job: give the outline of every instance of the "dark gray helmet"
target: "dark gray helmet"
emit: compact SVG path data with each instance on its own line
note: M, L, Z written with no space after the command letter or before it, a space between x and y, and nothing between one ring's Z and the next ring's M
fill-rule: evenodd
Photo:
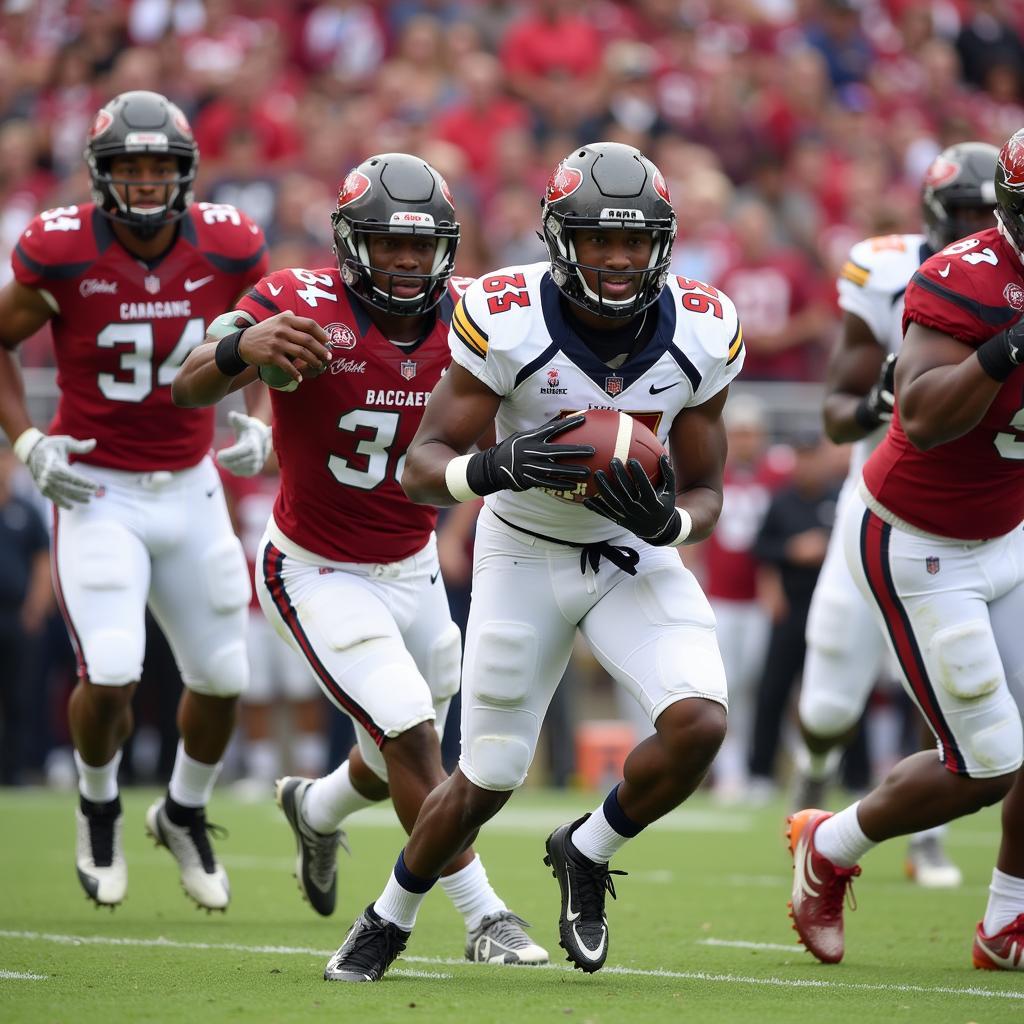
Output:
M453 271L460 231L450 190L441 175L422 159L403 153L389 153L370 157L348 173L339 191L338 205L332 217L336 254L344 283L364 301L385 312L409 316L422 315L440 302ZM385 291L374 284L370 262L369 235L390 233L426 235L436 239L435 259L429 275L386 273L389 288ZM393 294L394 278L423 278L424 288L417 296L401 298Z
M84 155L90 172L94 202L111 219L128 225L141 235L151 235L164 225L183 216L193 197L192 190L198 167L199 152L190 125L181 110L164 96L150 91L130 91L116 96L99 110L92 125ZM132 181L116 181L111 174L111 164L114 157L138 153L169 154L177 159L179 167L178 177L166 183L166 196L163 205L150 208L134 208L131 199ZM124 198L114 189L115 183L124 189Z
M937 156L926 173L922 191L922 206L926 238L931 249L937 252L957 240L978 230L977 217L962 217L964 211L978 212L986 210L994 214L996 203L996 189L993 181L999 153L995 146L979 142L965 142L948 147ZM991 226L996 226L993 218Z
M587 145L572 152L559 164L549 180L542 204L543 239L548 249L553 280L568 300L588 310L610 318L631 318L657 300L667 280L677 225L665 180L658 168L636 148L618 143L608 142ZM603 278L609 272L602 268L588 268L597 272L597 293L588 288L575 255L574 231L585 228L640 230L651 232L653 245L648 268L626 272L639 278L635 296L625 301L604 298Z
M1024 128L1016 132L1000 149L995 170L994 183L998 217L1018 252L1024 259Z

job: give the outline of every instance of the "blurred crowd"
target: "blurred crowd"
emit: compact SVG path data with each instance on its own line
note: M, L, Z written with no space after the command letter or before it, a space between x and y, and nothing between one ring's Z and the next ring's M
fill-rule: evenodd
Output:
M553 167L574 145L600 139L628 142L648 153L665 173L679 218L674 272L715 283L732 297L740 311L748 354L743 381L819 381L837 328L834 280L851 244L869 235L919 230L922 173L942 147L970 138L1000 144L1024 123L1024 3L1017 0L415 0L294 0L0 0L0 282L10 279L9 252L36 211L90 199L81 149L96 109L116 92L148 88L170 96L190 117L202 152L196 198L238 205L264 228L271 248L271 268L332 263L329 217L346 170L373 152L409 150L442 171L454 191L462 233L456 273L468 275L545 256L537 231L540 194ZM41 771L47 742L62 741L58 698L24 734L20 773ZM52 364L48 328L20 350L24 365ZM60 648L59 625L48 633L34 604L32 628L50 654ZM471 528L459 523L460 539L450 545L449 574L465 573L464 539ZM761 734L757 771L772 773L775 746ZM779 621L781 591L757 596Z

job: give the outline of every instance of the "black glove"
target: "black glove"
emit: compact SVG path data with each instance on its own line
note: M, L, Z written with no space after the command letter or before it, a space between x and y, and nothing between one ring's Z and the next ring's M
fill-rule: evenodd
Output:
M681 528L681 517L675 506L675 476L668 457L662 454L660 461L661 483L657 490L652 484L637 459L628 460L629 473L619 459L612 459L610 463L611 477L599 469L594 475L599 494L584 500L583 505L653 545L666 545L677 537Z
M896 354L890 353L883 362L878 379L865 396L861 399L856 408L855 417L858 423L868 432L872 431L882 423L891 421L895 404L894 389L894 379Z
M532 487L539 487L557 490L571 490L590 476L590 469L561 460L587 458L595 453L594 447L586 444L551 444L550 439L583 423L583 414L560 419L554 419L540 426L510 435L494 446L473 456L466 468L466 482L475 493L482 496L504 489L522 491Z
M1005 381L1018 366L1024 362L1024 317L1008 328L988 340L976 350L979 361L987 374L997 381Z

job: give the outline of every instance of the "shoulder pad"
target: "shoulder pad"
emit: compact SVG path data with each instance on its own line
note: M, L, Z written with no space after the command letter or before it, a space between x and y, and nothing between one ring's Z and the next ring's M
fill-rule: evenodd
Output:
M904 288L921 260L924 238L920 235L887 235L866 239L854 245L839 274L840 281L848 281L859 287L888 294L899 292Z
M679 347L695 343L704 358L712 362L724 361L725 365L731 364L739 357L743 347L742 329L737 311L731 299L720 289L696 280L677 276L670 278L667 286L675 295L678 309L675 343Z
M194 226L198 248L205 258L221 271L228 273L243 273L259 266L263 260L265 270L266 243L262 229L245 214L229 204L201 202L191 205L188 214Z
M36 216L21 235L12 257L16 278L22 283L33 286L46 279L72 278L84 273L96 259L98 254L92 220L94 208L93 203L79 206L60 207L45 211Z

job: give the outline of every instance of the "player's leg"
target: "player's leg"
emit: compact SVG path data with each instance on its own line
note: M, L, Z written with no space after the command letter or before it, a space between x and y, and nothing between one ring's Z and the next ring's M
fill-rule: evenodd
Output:
M452 860L472 843L480 826L495 814L525 778L548 702L569 660L576 619L561 607L554 591L563 563L580 571L577 552L510 535L484 510L478 524L475 549L474 592L467 632L462 701L462 752L458 768L424 802L409 841L399 857L381 897L359 919L343 945L328 964L325 978L349 981L378 980L406 943L422 900Z
M208 909L226 909L230 896L228 878L211 847L206 811L234 728L238 696L248 684L249 668L246 634L251 587L242 548L232 529L217 472L208 459L196 467L173 475L173 480L153 496L153 515L160 514L169 523L163 544L154 552L149 604L175 656L185 688L178 707L179 742L167 793L147 810L147 829L158 844L166 847L178 862L183 889L197 904Z
M440 742L451 702L460 685L462 644L459 630L451 619L448 602L432 542L423 567L425 571L410 579L403 589L404 605L399 617L405 642L430 690L435 710L435 728ZM491 885L481 859L470 846L454 858L441 873L439 884L463 919L466 929L466 955L471 961L514 964L535 964L548 962L548 952L529 939L524 920L512 912Z
M112 483L102 498L56 515L51 556L56 595L77 655L79 677L69 703L69 725L79 777L76 862L79 879L88 896L100 905L117 905L125 897L127 874L121 843L122 818L117 779L122 744L132 731L131 699L141 674L145 640L145 604L150 572L149 555L143 542L131 528L131 498Z
M1024 731L1007 683L989 619L988 602L1013 589L1021 554L1012 548L1022 546L1015 535L975 546L925 539L889 526L861 507L844 529L848 560L855 579L880 612L900 664L906 688L936 735L939 753L920 752L899 763L877 789L834 816L809 808L790 818L790 843L795 865L792 913L800 938L821 961L836 962L843 956L842 900L849 880L859 871L858 860L878 842L943 824L1004 798L1024 757Z

